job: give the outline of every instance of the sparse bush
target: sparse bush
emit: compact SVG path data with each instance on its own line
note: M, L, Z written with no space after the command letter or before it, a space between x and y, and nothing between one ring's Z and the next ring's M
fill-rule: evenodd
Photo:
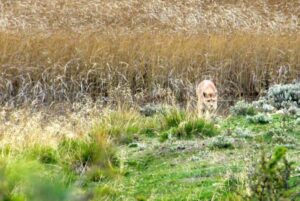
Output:
M234 132L235 136L245 138L252 138L254 135L255 134L248 129L245 129L241 128L237 127L239 128L236 128Z
M300 83L294 83L296 84L276 85L272 86L268 91L267 94L266 99L267 97L268 102L278 109L283 109L281 108L288 109L291 107L296 107L300 108Z
M251 123L258 124L267 124L271 122L272 121L272 117L266 114L260 113L256 114L258 115L252 116L247 116L247 121Z
M262 201L276 201L280 199L285 191L288 189L288 181L290 176L291 170L291 163L287 161L286 156L287 149L282 147L278 147L272 156L267 156L263 151L260 161L255 165L254 169L250 172L249 176L249 180L250 186L252 193L252 198Z
M253 105L244 101L243 99L242 101L238 101L234 106L230 108L231 113L235 115L244 115L242 116L249 115L255 115L256 113L256 111Z
M252 104L255 108L257 110L261 112L267 113L271 113L275 111L276 109L276 108L272 106L272 105L268 103L267 99L264 97L260 97L259 100L255 101L252 102Z
M218 136L214 138L213 138L209 141L208 146L211 149L232 149L236 146L234 146L235 140L234 138L226 136Z
M291 145L295 145L297 140L295 139L291 136L287 134L286 135L286 131L279 129L272 129L265 133L269 136L271 136L271 142L277 144L290 146Z

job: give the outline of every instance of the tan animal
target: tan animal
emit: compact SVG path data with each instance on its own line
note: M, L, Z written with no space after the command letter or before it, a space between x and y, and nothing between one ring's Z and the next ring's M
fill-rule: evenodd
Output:
M196 92L198 100L197 105L198 113L198 117L202 117L208 119L209 119L215 114L217 107L217 103L218 97L217 90L213 82L209 80L204 80L197 86L196 91Z

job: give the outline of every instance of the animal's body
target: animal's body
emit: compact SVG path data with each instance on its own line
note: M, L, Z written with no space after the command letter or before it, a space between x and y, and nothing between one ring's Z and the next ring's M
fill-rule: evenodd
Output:
M198 117L208 118L208 119L213 115L215 114L217 108L217 104L218 96L216 87L214 83L210 80L204 80L197 86L196 90L196 94L198 99L197 104L198 113Z

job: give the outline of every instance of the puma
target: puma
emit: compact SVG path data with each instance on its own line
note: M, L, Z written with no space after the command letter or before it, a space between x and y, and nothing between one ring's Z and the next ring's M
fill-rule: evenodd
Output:
M204 80L197 86L196 90L196 94L198 99L197 104L198 113L198 117L209 119L215 114L217 108L217 104L218 96L216 87L214 83L210 80Z

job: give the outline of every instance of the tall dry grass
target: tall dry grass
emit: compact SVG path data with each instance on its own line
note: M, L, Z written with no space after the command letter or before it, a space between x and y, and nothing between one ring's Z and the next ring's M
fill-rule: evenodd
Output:
M105 1L95 0L47 0L43 1L33 0L5 0L0 2L0 103L9 105L28 104L38 105L66 101L71 102L83 100L86 96L109 104L117 102L128 103L142 103L154 101L175 101L183 102L193 100L195 83L204 78L212 78L217 84L222 97L255 96L272 83L289 82L299 77L300 44L299 21L300 6L298 1L262 0L258 1L242 0L199 1L159 0L144 1L136 0Z
M296 0L260 0L256 1L248 0L187 0L183 1L179 0L151 0L149 1L137 0L45 0L41 1L37 0L2 0L0 3L0 29L21 31L34 30L44 31L64 29L80 32L88 30L96 30L109 33L114 32L124 32L128 33L150 31L162 31L176 32L180 31L192 33L201 32L205 32L242 30L247 31L279 32L299 31L299 23L300 3Z
M52 34L41 33L37 34L26 34L22 33L10 34L1 32L0 37L0 102L9 104L30 103L37 104L64 101L79 101L87 96L106 102L118 101L131 103L136 101L140 103L164 99L171 96L180 101L186 101L193 97L195 83L206 78L212 78L220 90L221 95L232 96L255 96L272 83L285 82L290 82L298 77L300 72L300 38L298 33L288 34L265 34L236 32L229 34L148 34L111 35L89 32L82 34L76 34L72 32L59 32Z

